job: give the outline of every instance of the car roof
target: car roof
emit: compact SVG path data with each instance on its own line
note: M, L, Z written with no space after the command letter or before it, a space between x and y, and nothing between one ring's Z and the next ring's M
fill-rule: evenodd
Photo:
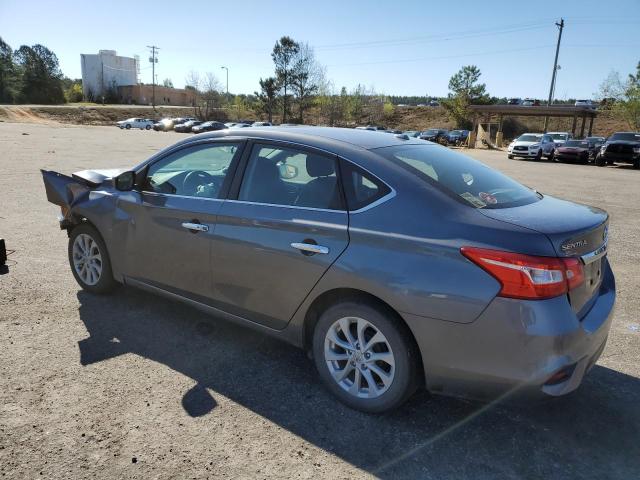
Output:
M206 137L212 138L238 136L246 138L258 138L267 140L286 141L315 147L323 149L346 147L357 147L368 150L389 146L415 144L423 145L425 141L413 139L406 140L382 131L359 130L347 128L302 126L272 127L265 128L257 127L249 129L229 130L206 133Z

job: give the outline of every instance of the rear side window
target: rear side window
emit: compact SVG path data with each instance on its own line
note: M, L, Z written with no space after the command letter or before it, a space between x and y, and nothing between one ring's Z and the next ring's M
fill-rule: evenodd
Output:
M378 179L361 168L345 160L341 160L341 170L343 174L345 194L349 211L355 211L363 208L373 203L382 198L391 192L390 188Z
M428 145L394 146L374 150L384 157L400 166L423 181L438 188L457 199L475 208L504 208L518 206L535 202L542 198L539 194L501 173L471 158L446 148Z

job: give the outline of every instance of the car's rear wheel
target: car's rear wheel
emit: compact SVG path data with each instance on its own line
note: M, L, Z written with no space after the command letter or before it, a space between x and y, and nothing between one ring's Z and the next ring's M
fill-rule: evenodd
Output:
M330 391L344 403L354 409L372 413L379 413L398 407L415 391L417 385L418 357L414 341L407 329L394 314L371 303L359 301L346 301L330 307L322 314L315 328L313 338L313 351L315 363L321 378Z
M69 236L68 255L71 269L75 279L82 288L90 292L102 294L112 291L118 284L114 279L106 246L100 234L92 225L83 224L74 228Z
M152 128L151 125L146 125L145 129L148 130L150 130Z
M636 169L640 169L640 159L635 159L637 160L634 160L633 164L633 168Z

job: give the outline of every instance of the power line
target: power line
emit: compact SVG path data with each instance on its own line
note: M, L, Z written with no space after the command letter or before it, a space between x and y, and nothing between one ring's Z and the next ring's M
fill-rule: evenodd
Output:
M550 44L548 45L542 45L530 47L507 49L491 51L470 53L452 55L436 56L425 57L397 60L388 60L368 62L351 63L327 65L327 67L355 66L400 63L407 63L420 62L426 60L436 60L457 58L472 57L486 55L490 55L526 51L551 48L555 45Z

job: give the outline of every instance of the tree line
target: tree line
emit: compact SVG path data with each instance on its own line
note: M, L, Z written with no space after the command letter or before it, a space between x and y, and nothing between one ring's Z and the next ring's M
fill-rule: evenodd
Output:
M82 89L80 81L68 79L62 75L57 57L53 52L43 45L38 44L31 46L23 45L14 51L0 36L0 103L21 103L54 104L64 103L68 101L82 101Z

